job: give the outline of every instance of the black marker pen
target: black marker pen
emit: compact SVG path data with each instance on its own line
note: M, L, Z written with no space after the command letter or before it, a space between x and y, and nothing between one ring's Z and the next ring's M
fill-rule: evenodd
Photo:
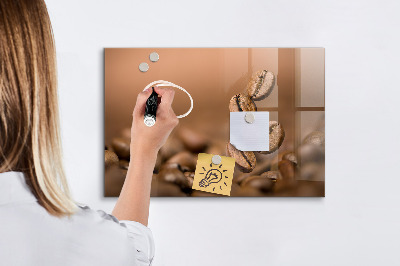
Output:
M152 127L155 124L156 120L156 115L158 104L158 95L155 91L153 86L152 89L152 93L147 100L146 103L144 118L144 122L148 127Z

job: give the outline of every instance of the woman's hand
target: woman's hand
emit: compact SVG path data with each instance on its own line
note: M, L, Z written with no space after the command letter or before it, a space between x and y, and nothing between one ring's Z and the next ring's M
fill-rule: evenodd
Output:
M136 105L133 112L133 118L131 130L131 144L130 148L132 157L134 153L139 152L139 154L144 152L147 153L156 154L166 141L172 130L177 126L179 122L171 106L175 95L174 89L154 87L156 93L161 97L161 101L158 107L156 115L156 123L151 127L146 126L144 123L144 115L146 102L148 98L152 93L152 89L150 88L138 94Z
M148 221L150 197L151 182L158 151L165 142L174 127L178 124L178 120L171 107L175 92L171 89L167 89L155 87L155 91L161 96L161 102L158 107L156 115L156 123L151 127L146 126L144 123L145 104L152 91L151 88L139 94L137 100L133 113L133 119L131 131L131 156L126 178L118 200L113 211L113 215L120 220L127 220L136 221L146 225Z

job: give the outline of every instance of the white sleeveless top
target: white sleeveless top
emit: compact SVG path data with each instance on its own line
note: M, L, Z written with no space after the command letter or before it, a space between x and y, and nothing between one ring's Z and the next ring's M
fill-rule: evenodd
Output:
M95 211L86 206L79 206L77 213L70 217L57 218L51 215L39 204L27 185L22 172L14 172L0 173L0 265L121 265L151 265L154 255L154 242L152 234L149 228L137 222L124 220L119 221L113 216L101 211Z

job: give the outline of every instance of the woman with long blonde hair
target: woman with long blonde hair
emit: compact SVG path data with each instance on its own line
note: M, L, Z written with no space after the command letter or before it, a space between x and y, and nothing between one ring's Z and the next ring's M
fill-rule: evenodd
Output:
M157 93L161 96L161 102L157 111L157 122L151 129L143 124L144 104L152 91L145 91L139 94L133 113L131 133L131 152L143 156L132 156L124 185L111 216L102 211L95 211L86 206L78 205L71 197L63 168L59 126L55 48L50 20L44 0L0 0L0 214L0 265L150 265L154 255L154 243L151 232L147 225L149 209L151 177L157 154L178 121L171 107L174 95L173 90L156 88Z

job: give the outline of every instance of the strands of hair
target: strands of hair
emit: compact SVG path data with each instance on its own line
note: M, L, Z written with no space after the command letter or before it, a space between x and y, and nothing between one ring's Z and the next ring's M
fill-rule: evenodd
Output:
M20 171L24 173L27 183L40 204L51 214L57 216L63 216L73 214L77 206L71 198L65 176L62 160L62 150L60 138L56 71L55 50L52 28L46 6L43 0L0 0L0 146L0 172L13 171Z

